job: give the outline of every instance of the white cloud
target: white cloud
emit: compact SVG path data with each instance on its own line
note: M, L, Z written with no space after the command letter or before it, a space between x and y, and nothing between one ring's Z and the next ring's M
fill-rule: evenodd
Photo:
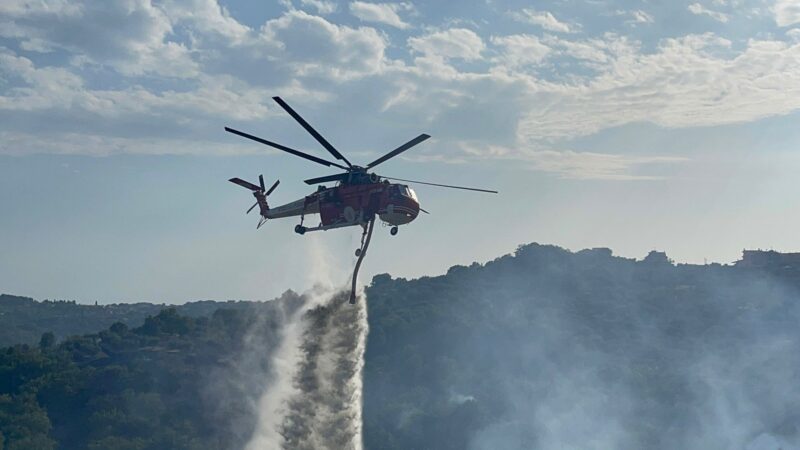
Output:
M126 74L135 75L146 73L185 78L196 75L198 68L191 58L185 45L167 41L167 36L173 31L170 19L162 8L156 7L148 1L138 1L129 3L81 1L67 3L58 1L38 2L15 1L5 5L0 18L0 25L9 20L10 26L0 26L0 37L19 39L22 47L29 50L44 51L63 49L72 53L80 61L110 66Z
M385 38L371 27L353 28L333 24L321 18L294 10L267 22L258 33L250 30L241 36L207 29L200 18L186 18L181 10L169 10L166 17L179 17L192 30L191 55L197 55L197 61L189 59L196 71L178 84L169 82L170 65L182 62L181 53L174 57L168 53L174 49L183 50L176 43L165 40L144 52L135 36L120 47L139 49L127 58L110 61L81 47L61 47L74 56L116 70L114 88L96 88L79 76L85 69L76 65L43 66L0 46L0 132L4 137L0 153L72 153L103 154L123 152L144 153L207 153L252 152L253 146L217 145L228 141L219 130L223 121L261 121L278 113L270 97L278 93L301 103L325 102L331 98L330 90L314 90L300 81L308 77L324 80L327 89L331 82L351 82L361 77L379 73L387 61L384 55ZM260 88L241 80L248 75L253 76ZM145 71L146 67L159 66L159 72ZM162 82L153 87L150 81L157 78ZM86 146L78 145L83 135ZM40 123L49 123L43 131Z
M789 26L800 22L800 0L777 0L773 8L776 24L781 27Z
M14 54L7 50L0 50L0 76L20 78L24 82L23 86L9 89L0 96L0 111L69 111L76 116L95 116L109 118L121 118L126 116L142 114L179 121L184 117L198 118L203 115L214 117L222 116L242 120L252 120L265 117L267 110L263 105L269 98L268 91L250 88L230 77L209 78L204 76L199 79L195 88L187 91L167 91L157 94L137 85L119 90L88 89L81 77L64 68L46 67L36 67L31 60Z
M385 37L371 27L354 28L332 24L321 17L310 15L302 11L289 11L279 18L268 21L262 29L262 42L278 44L281 50L271 56L281 58L294 68L296 74L303 75L315 74L340 78L355 78L376 73L382 69L386 44Z
M215 33L226 37L235 42L241 42L251 30L231 17L228 11L214 0L164 0L161 7L172 23L186 22L192 25L197 29L206 33Z
M604 72L582 84L571 86L554 86L546 92L537 93L541 108L529 112L519 125L520 138L524 140L555 140L590 134L602 129L634 122L649 122L668 127L710 126L750 121L774 115L785 114L800 108L800 45L790 45L784 42L751 40L743 51L731 58L717 56L716 49L730 47L730 42L709 33L662 41L658 52L644 55L629 43L620 47L629 49L607 54L609 59Z
M354 16L363 21L368 22L383 23L401 29L405 29L411 26L401 19L398 12L402 10L407 10L411 8L411 5L407 3L374 3L359 1L354 1L349 4L350 11Z
M533 166L536 170L560 174L564 178L606 180L650 180L664 178L660 176L636 174L636 172L644 166L683 163L687 159L676 157L653 156L618 155L588 152L567 151L541 151L533 152L528 156Z
M654 21L653 16L644 11L640 10L635 10L631 12L633 19L636 23L653 23Z
M625 23L634 26L642 24L649 24L654 22L654 17L650 14L645 11L641 10L616 10L614 13L615 16L622 17L628 17L628 20L625 20Z
M685 163L687 159L682 157L654 156L620 155L592 152L579 152L571 150L545 150L525 147L517 148L512 148L490 144L483 144L466 142L461 144L465 154L476 158L511 159L527 166L534 170L556 174L562 178L592 180L651 180L664 178L660 176L640 174L641 169L654 166ZM456 163L463 163L468 161L456 159Z
M23 155L47 153L52 154L105 156L124 153L135 154L164 155L188 154L197 155L227 155L264 154L265 150L243 142L222 142L186 139L187 138L118 137L87 133L59 133L53 137L43 137L39 134L32 134L0 131L0 155Z
M17 17L29 14L35 11L46 11L50 13L60 15L74 16L80 14L81 6L77 3L66 0L4 0L0 5L0 15Z
M533 9L525 8L520 11L512 13L512 17L516 20L537 25L549 31L565 33L574 32L575 25L570 25L555 18L552 13L545 11L540 12Z
M335 2L326 0L301 0L301 4L305 6L310 6L316 9L319 14L331 14L337 10L337 5Z
M474 32L468 29L462 28L452 28L447 30L430 33L422 36L409 38L408 41L409 46L415 51L429 57L450 58L459 58L465 60L476 60L481 58L481 53L485 49L485 45L481 38Z
M596 39L576 40L563 39L553 36L546 36L544 42L552 48L556 49L560 54L580 60L583 64L600 69L605 68L612 57L609 46L612 42L618 47L628 43L622 39L618 39L616 35L608 35L605 39L595 38Z
M550 52L550 48L541 42L538 37L525 34L502 36L492 36L490 40L492 44L502 48L500 56L494 59L494 62L505 66L514 68L523 67L528 65L541 63L547 56Z
M720 12L711 10L705 7L699 3L693 3L688 6L688 10L692 13L696 15L704 15L708 16L717 21L724 23L728 22L729 18L727 14Z
M131 93L142 96L139 106L191 105L190 111L224 111L228 117L244 117L235 103L248 104L247 110L262 117L266 108L232 95L235 89L245 92L248 99L268 102L269 95L253 95L254 89L236 79L253 72L257 79L266 79L273 87L282 86L284 93L299 76L322 76L341 80L352 79L379 72L384 62L385 38L374 29L339 26L301 11L291 11L266 23L258 34L237 22L212 0L195 0L193 9L167 2L157 11L145 6L128 12L140 18L139 33L120 33L115 42L95 43L73 37L73 41L56 42L52 37L74 29L77 23L100 13L89 11L88 7L64 14L58 10L58 14L5 4L3 11L24 16L10 16L32 27L30 17L47 18L49 28L36 24L29 34L46 36L46 44L63 48L72 54L72 61L109 66L118 72L119 81L136 87L135 91L91 91L84 87L80 77L70 71L76 67L50 68L34 68L29 59L15 56L9 51L0 52L5 62L2 73L26 65L26 71L16 70L8 76L23 79L26 85L15 90L0 91L0 107L30 109L65 106L66 99L83 99L89 104L104 105L111 111L120 111ZM135 78L154 74L187 78L181 92L150 93ZM191 28L193 33L192 48L166 40L172 24L178 21ZM106 24L108 28L90 33L98 36L115 34L115 21ZM58 82L48 83L34 77L54 78L56 74L62 79ZM208 80L227 86L231 89L214 90ZM51 85L66 88L58 93L46 88ZM212 76L206 73L212 67L223 72ZM289 89L301 95L305 87ZM106 15L119 13L115 5ZM105 57L105 53L121 53L112 57ZM30 42L30 38L18 36L24 42ZM73 103L71 107L81 108L81 104ZM202 55L196 62L193 54ZM316 96L325 99L325 92Z
M30 59L18 56L0 46L0 79L18 78L23 81L25 87L8 88L0 98L0 109L4 109L21 111L50 108L56 106L68 106L74 104L88 104L86 97L80 95L83 87L82 79L66 69L57 67L36 68Z

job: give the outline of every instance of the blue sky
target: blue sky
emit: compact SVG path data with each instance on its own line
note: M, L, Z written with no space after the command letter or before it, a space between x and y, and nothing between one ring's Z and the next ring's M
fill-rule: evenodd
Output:
M196 299L268 299L287 289L302 290L322 278L346 282L359 236L355 228L297 237L293 220L272 221L256 233L254 217L242 214L252 200L246 192L224 180L233 176L283 181L270 199L274 204L297 199L309 190L300 180L331 173L323 168L223 132L226 124L325 157L324 150L269 99L280 94L353 161L369 161L424 131L434 138L380 168L388 176L498 188L499 197L418 186L422 206L430 211L393 237L379 227L362 279L384 272L406 277L441 274L451 265L489 260L532 240L577 249L606 245L622 256L641 258L651 249L662 249L679 262L734 261L743 247L798 250L800 155L800 0L600 1L553 1L375 2L322 0L246 1L125 1L7 0L0 4L0 284L0 291L38 297L107 302L136 300L178 302Z

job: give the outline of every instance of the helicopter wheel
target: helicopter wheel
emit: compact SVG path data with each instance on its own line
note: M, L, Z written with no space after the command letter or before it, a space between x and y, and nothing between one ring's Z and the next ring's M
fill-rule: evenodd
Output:
M295 232L301 235L304 235L307 229L303 226L301 225L297 225L295 228Z
M355 252L355 256L358 257L361 255L361 249L356 249Z
M398 232L398 228L397 226L393 226L390 230L390 234L393 236L397 234Z

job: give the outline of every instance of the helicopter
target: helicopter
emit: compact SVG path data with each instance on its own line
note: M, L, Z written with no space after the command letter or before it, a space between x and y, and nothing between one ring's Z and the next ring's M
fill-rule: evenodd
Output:
M391 235L397 235L400 225L405 225L416 219L420 212L428 214L420 205L415 191L406 184L393 183L393 181L488 193L499 193L493 190L433 183L382 176L371 171L377 166L430 138L428 134L423 133L364 166L354 165L281 98L276 96L272 98L339 162L327 160L226 126L225 131L271 147L327 167L339 168L344 172L303 180L307 185L318 185L316 191L300 199L280 206L270 207L266 198L281 184L279 179L266 190L263 174L258 177L259 185L235 177L228 180L251 191L257 201L246 211L247 215L258 205L260 214L257 230L270 219L299 217L300 221L294 231L299 234L353 226L362 227L361 245L354 253L358 257L352 278L350 303L355 304L357 274L368 247L376 219L389 225ZM320 214L320 224L310 227L304 226L306 215ZM325 187L321 183L337 183L332 187Z

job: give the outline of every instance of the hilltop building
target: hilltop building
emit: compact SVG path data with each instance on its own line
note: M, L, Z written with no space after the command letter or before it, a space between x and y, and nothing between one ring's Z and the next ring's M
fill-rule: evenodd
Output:
M741 259L734 264L738 267L759 268L769 268L800 269L800 253L783 253L771 250L762 250L743 250Z
M647 256L641 261L644 263L650 265L672 265L673 261L667 256L665 252L653 250L649 252Z

